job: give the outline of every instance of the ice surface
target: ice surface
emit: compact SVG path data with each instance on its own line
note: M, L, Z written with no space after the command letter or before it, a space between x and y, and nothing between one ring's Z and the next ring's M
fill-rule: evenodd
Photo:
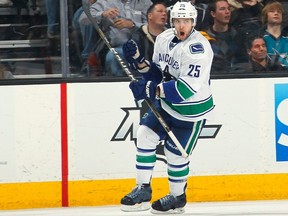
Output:
M276 200L274 201L261 201L229 202L206 202L188 203L185 208L185 213L181 215L202 216L288 216L288 200ZM36 209L14 210L0 210L0 216L137 216L141 216L154 215L150 211L136 212L123 212L120 210L120 206L102 206L100 207L74 207L58 208ZM163 216L169 214L160 214Z

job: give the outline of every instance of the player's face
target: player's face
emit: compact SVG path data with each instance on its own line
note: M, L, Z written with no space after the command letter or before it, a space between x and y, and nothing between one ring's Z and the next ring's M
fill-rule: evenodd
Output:
M193 21L192 19L182 18L176 18L172 20L177 33L177 37L181 40L183 41L188 38L192 30L193 26Z

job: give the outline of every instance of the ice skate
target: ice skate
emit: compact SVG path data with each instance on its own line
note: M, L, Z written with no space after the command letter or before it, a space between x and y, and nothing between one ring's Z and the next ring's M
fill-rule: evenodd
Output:
M124 211L128 212L143 211L150 209L150 202L152 195L152 191L150 185L137 185L132 191L132 192L124 196L121 200L121 210Z
M185 193L177 197L170 194L152 203L152 208L151 213L156 214L181 214L185 212L184 207L186 204L186 195Z

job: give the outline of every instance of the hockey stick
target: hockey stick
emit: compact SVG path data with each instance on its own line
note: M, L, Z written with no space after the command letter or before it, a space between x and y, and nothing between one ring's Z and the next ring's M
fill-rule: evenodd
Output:
M92 16L90 13L90 7L89 0L82 0L82 6L85 13L88 18L91 22L101 38L104 42L108 48L114 55L116 59L119 63L121 67L130 79L132 81L137 81L134 77L130 70L125 62L118 53L111 45L107 38L103 32L100 28L97 22ZM178 140L175 136L173 132L172 132L167 124L157 110L151 101L147 99L145 99L145 101L163 127L169 136L175 144L181 153L184 158L188 157L188 155Z

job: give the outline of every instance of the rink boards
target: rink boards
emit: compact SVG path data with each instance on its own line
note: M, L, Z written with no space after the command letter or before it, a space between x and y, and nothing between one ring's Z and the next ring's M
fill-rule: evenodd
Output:
M32 85L0 86L1 103L0 112L0 132L1 136L0 155L0 209L34 208L45 207L102 205L118 204L121 197L135 185L135 141L141 109L134 101L127 82L103 83L72 83ZM288 179L288 78L259 78L253 79L212 80L212 86L216 107L215 119L209 121L191 157L190 172L188 187L188 201L262 200L273 199L288 199L287 183ZM165 157L158 154L159 160L154 171L153 188L153 199L159 198L168 192Z

